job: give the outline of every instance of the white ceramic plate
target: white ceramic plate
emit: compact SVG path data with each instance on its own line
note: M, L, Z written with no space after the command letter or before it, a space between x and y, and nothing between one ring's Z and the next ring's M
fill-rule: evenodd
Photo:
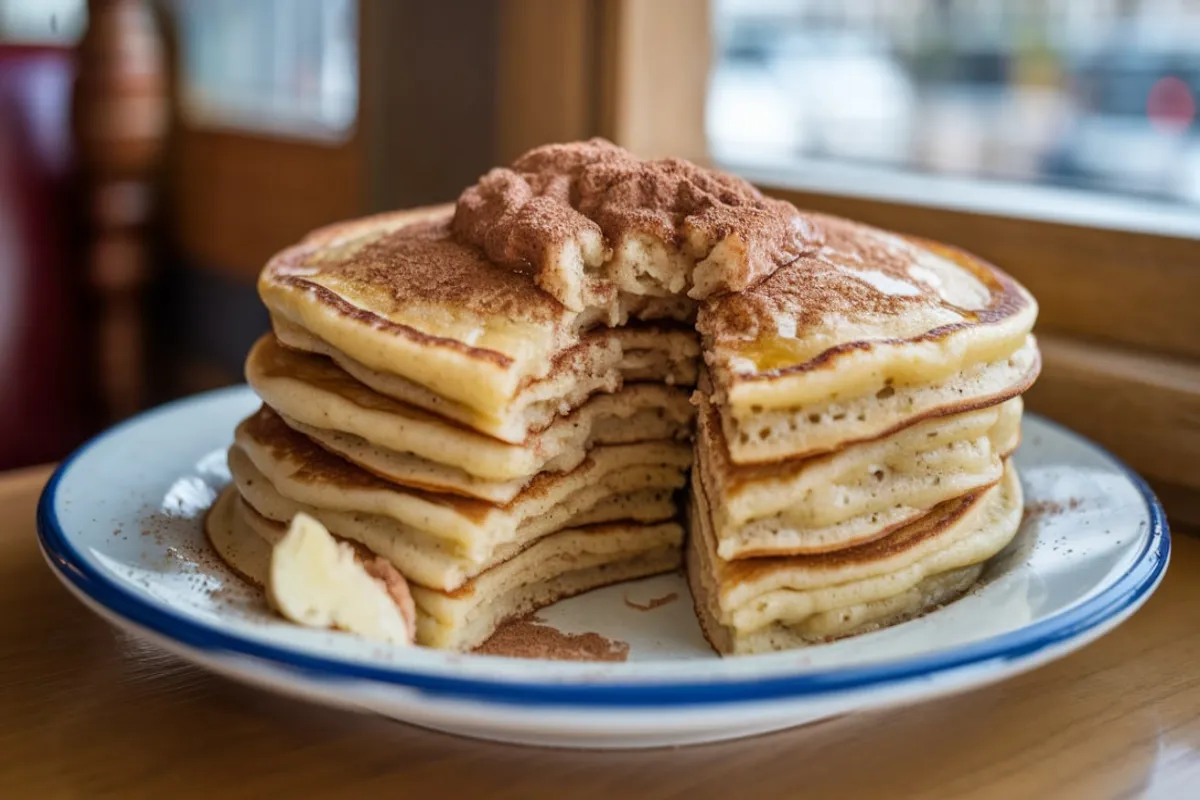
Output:
M631 645L627 663L586 663L460 655L416 648L390 648L338 633L301 629L278 620L207 552L201 525L203 513L227 478L224 453L234 427L258 402L247 388L235 388L191 398L154 410L102 434L67 460L47 485L37 513L41 544L51 567L73 593L111 623L228 677L318 702L387 715L407 722L472 736L556 746L641 747L719 740L784 728L849 711L911 702L1000 680L1067 654L1111 629L1132 614L1156 588L1168 563L1169 535L1160 506L1142 480L1122 464L1077 435L1036 417L1026 417L1023 443L1017 455L1030 512L1015 542L990 566L980 587L942 610L885 631L786 653L726 659L716 657L701 638L683 578L673 575L603 589L547 608L539 615L564 632L595 632ZM675 592L679 599L650 611L637 611L624 601L644 602Z

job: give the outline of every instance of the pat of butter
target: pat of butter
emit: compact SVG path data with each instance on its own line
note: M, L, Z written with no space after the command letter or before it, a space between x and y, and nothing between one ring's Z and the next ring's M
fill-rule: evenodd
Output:
M286 534L273 548L267 578L267 596L272 606L288 620L309 627L341 630L372 639L403 645L412 644L414 630L411 617L396 596L398 575L393 575L390 584L371 575L366 567L356 559L354 548L336 540L320 522L301 512L294 517Z

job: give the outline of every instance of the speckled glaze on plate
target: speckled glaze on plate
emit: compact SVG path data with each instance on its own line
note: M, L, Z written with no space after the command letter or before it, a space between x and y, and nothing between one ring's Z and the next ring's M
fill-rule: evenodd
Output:
M470 736L560 747L649 747L728 739L789 727L840 713L924 700L1004 679L1067 654L1111 629L1135 612L1160 582L1169 558L1169 534L1160 506L1142 480L1117 460L1074 433L1031 415L1025 419L1023 444L1016 455L1026 494L1027 517L1015 542L989 566L980 585L961 600L925 617L876 633L781 654L719 659L701 637L682 576L668 575L599 590L545 609L538 615L564 633L592 632L629 645L628 661L595 663L504 658L382 646L346 635L298 628L278 619L207 551L201 524L204 512L228 477L224 454L236 422L258 405L250 390L240 387L198 396L153 410L100 435L65 462L47 485L38 508L40 545L53 571L83 603L117 626L222 675L286 694ZM648 610L636 608L674 593L677 598Z

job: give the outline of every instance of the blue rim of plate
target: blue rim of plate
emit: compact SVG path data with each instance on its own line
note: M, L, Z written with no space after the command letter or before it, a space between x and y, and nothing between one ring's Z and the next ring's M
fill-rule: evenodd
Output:
M233 387L171 402L145 412L104 431L80 447L59 466L43 490L37 509L37 529L42 548L57 573L87 598L120 617L169 640L206 654L248 657L314 681L366 681L417 691L437 698L530 706L566 706L596 709L693 707L813 698L931 679L967 668L1023 660L1082 635L1142 603L1158 583L1169 560L1170 535L1163 507L1143 479L1108 451L1062 425L1038 416L1039 420L1103 455L1139 490L1146 507L1150 532L1129 570L1092 598L1032 625L993 638L927 655L866 666L830 669L798 675L683 682L609 682L553 683L508 679L465 678L351 663L333 658L300 654L282 647L244 639L143 600L89 564L69 540L56 516L55 503L61 482L76 459L100 442L129 427L193 404L199 405L245 387Z

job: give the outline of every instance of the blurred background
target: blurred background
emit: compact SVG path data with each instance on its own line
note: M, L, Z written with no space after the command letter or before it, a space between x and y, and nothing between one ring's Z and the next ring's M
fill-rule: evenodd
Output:
M1027 182L1200 205L1200 126L1193 125L1200 88L1200 3L1190 0L895 0L884 2L839 2L835 0L716 0L713 5L717 58L710 88L707 127L713 156L730 164L800 171L813 161L933 174Z
M1200 291L1200 0L231 0L0 0L0 469L56 459L96 430L152 404L240 380L242 357L267 322L253 290L256 274L268 256L318 225L382 209L449 200L483 171L537 144L602 134L644 156L677 155L716 164L800 204L959 244L1009 269L1039 296L1046 367L1030 405L1106 443L1154 480L1178 514L1200 512L1200 321L1193 308Z

